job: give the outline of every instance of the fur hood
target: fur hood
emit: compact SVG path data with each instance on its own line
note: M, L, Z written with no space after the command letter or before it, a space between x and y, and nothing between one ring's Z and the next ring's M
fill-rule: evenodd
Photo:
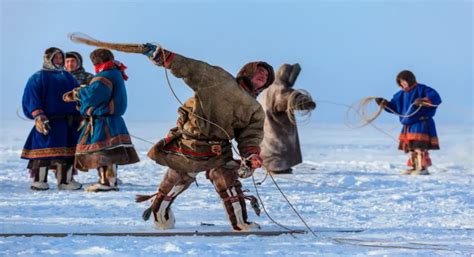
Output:
M82 57L79 53L74 51L69 51L71 52L66 52L66 58L75 58L77 63L77 67L75 71L72 72L72 73L84 71L83 65L83 61Z
M244 65L238 73L236 78L239 83L244 82L245 84L251 92L252 93L256 96L257 95L262 91L271 85L275 79L275 76L274 71L272 66L265 62L261 61L257 61L255 62L251 62ZM268 72L268 76L266 84L258 90L258 92L254 89L254 85L250 82L254 74L257 69L257 67L261 67L265 68Z
M51 47L47 49L46 49L44 54L43 61L43 68L44 70L57 71L63 70L65 58L65 54L64 53L61 49L55 47ZM55 66L53 63L53 58L57 53L61 53L63 56L63 65L59 66Z
M283 64L279 69L277 72L276 79L276 83L277 83L289 88L293 87L294 84L301 70L300 65L297 63L292 65L288 64Z

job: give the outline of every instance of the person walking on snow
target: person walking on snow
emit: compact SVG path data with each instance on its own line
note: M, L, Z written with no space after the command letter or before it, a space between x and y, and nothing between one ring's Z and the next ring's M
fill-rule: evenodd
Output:
M402 89L394 95L390 101L382 98L377 98L374 100L388 112L395 113L400 115L400 121L403 125L399 139L399 150L403 150L405 153L409 153L409 159L407 164L410 168L402 172L402 174L421 175L430 175L427 168L432 165L428 152L430 150L440 150L435 124L433 118L437 110L437 106L441 104L441 99L438 93L433 89L423 84L418 83L414 74L411 71L405 70L399 73L396 78L396 82ZM417 107L419 109L416 113Z
M179 116L176 127L171 129L167 137L161 140L151 148L147 156L168 168L155 194L148 196L137 196L137 203L154 197L150 208L145 211L143 216L146 221L152 213L154 222L158 229L169 229L174 227L175 221L171 206L178 196L190 186L199 172L206 171L206 176L213 184L223 203L232 228L237 231L245 231L259 226L255 223L248 221L245 199L251 197L244 195L239 177L244 178L250 177L255 169L261 167L262 161L259 155L263 132L264 114L261 106L255 99L258 94L272 83L274 79L273 67L264 62L252 62L245 65L235 78L224 69L165 50L156 45L148 43L143 46L150 50L145 53L155 65L169 69L173 75L182 79L196 93L178 109ZM232 139L236 140L243 163L233 159L231 144Z

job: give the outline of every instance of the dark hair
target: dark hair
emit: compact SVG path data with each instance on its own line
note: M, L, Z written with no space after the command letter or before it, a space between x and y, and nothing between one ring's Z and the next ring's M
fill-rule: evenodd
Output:
M403 70L397 75L396 80L397 83L400 87L400 82L401 80L405 80L409 85L410 86L411 86L416 83L417 83L415 75L410 71L408 70Z
M104 48L100 48L95 50L90 54L90 58L93 64L94 65L98 65L98 64L114 60L114 56L110 50Z

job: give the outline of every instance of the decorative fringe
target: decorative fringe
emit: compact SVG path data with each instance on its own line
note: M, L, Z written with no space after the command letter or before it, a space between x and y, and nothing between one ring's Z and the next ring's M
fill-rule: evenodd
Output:
M249 200L252 208L258 217L259 216L260 216L261 211L260 206L256 197L248 195L243 195L245 199Z
M152 207L147 208L143 213L142 216L143 220L147 221L150 217L152 212Z
M139 53L141 54L147 52L149 49L141 44L129 44L117 43L105 42L97 40L83 33L79 32L76 32L68 35L71 41L88 45L104 48L130 53Z
M140 202L146 201L150 199L159 193L157 192L151 195L136 195L135 198L135 202L139 203Z

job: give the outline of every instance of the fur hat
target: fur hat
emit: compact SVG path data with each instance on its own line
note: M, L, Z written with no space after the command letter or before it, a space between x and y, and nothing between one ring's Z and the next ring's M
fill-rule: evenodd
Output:
M268 72L267 82L266 82L264 86L260 88L260 92L272 84L275 79L275 76L274 71L272 66L265 62L261 61L257 61L255 62L251 62L244 65L238 73L237 75L237 79L238 81L243 80L247 83L251 81L252 78L257 69L257 67L261 67L265 68ZM253 85L251 85L252 87L252 91L253 89Z
M405 80L408 84L410 86L412 86L417 83L415 75L410 71L408 70L403 70L397 75L396 80L397 83L400 87L400 82L401 80Z
M48 70L58 70L62 69L63 65L62 65L58 67L53 64L53 59L55 55L59 53L63 55L63 63L65 58L64 52L60 49L56 47L51 47L47 49L46 49L44 53L43 60L43 69Z
M301 70L301 69L298 63L292 65L288 64L283 64L279 69L276 76L276 80L281 84L287 87L292 87L294 84Z
M81 55L77 52L73 51L68 51L70 52L66 52L66 58L75 58L77 63L77 68L76 70L80 69L81 67L82 69L83 64L83 60Z
M90 53L90 58L94 66L105 62L112 61L114 60L114 56L110 50L103 48L99 48Z

